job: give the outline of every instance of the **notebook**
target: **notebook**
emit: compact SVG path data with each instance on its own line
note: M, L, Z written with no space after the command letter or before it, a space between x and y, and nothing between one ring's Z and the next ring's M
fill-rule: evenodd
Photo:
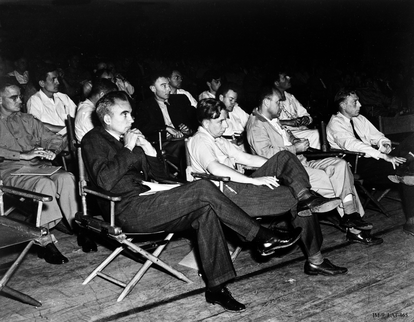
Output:
M40 175L49 176L57 172L61 167L61 166L41 165L37 165L39 166L24 166L18 170L13 173L10 174L13 175L35 175L33 176Z

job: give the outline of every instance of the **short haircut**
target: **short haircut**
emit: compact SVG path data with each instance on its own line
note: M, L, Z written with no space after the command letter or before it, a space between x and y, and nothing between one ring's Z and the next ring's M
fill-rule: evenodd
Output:
M7 87L14 86L16 86L20 88L20 85L17 81L15 77L3 76L5 77L0 77L0 96L3 96L5 92Z
M267 98L272 97L274 93L279 93L282 101L283 99L284 101L285 97L275 86L268 85L266 85L262 87L261 88L258 95L258 104L259 106L262 104L263 100Z
M232 90L239 95L240 95L241 89L237 84L230 82L229 82L219 86L221 87L217 90L216 97L218 99L220 95L226 96L225 95L231 90Z
M338 108L339 108L341 103L345 101L347 97L353 94L357 95L356 91L352 88L348 87L343 87L337 92L334 98L334 102L337 107Z
M38 83L41 81L46 81L48 74L48 73L52 72L57 71L57 67L55 64L49 63L39 63L39 64L35 66L34 73L35 85L38 86Z
M100 99L98 101L96 105L96 113L102 125L105 127L104 116L107 115L113 115L112 111L112 107L115 105L117 100L121 101L125 101L129 102L129 99L128 94L123 91L115 91L109 93L105 95Z
M150 74L150 76L148 80L148 85L151 86L155 85L155 84L158 79L163 77L167 79L171 76L171 75L172 74L165 70L156 70Z
M204 120L208 120L215 119L219 118L222 110L226 110L224 103L218 100L210 98L206 98L208 99L203 99L198 102L197 107L196 113L198 121L201 125Z
M218 79L222 78L222 73L217 69L209 69L211 70L207 70L204 75L203 78L205 82L210 82L214 79Z
M92 87L89 97L92 97L98 95L103 91L104 95L110 92L118 90L117 86L111 80L107 79L98 79L94 81L93 80Z

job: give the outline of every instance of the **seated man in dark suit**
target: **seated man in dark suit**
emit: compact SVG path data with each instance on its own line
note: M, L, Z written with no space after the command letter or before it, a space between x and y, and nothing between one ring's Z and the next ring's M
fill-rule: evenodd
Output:
M131 129L133 121L131 114L132 110L126 92L110 92L98 101L96 111L102 125L94 128L83 137L82 148L86 167L92 183L106 191L122 195L122 200L116 204L116 222L125 232L153 232L163 230L167 232L178 232L195 229L199 254L207 285L206 298L207 302L220 304L226 309L232 311L241 311L245 309L244 305L236 301L224 285L236 276L222 228L223 224L248 241L257 242L261 253L268 255L278 248L287 247L299 239L301 228L296 228L291 234L274 232L262 227L232 202L210 181L201 180L166 191L157 192L151 195L139 196L143 192L148 191L142 180L167 178L167 174L156 150L138 129ZM103 216L109 216L105 211L107 207L102 206Z
M162 148L166 153L167 159L177 166L181 173L185 174L185 155L184 138L191 135L196 128L197 124L195 115L195 111L187 97L183 94L170 95L171 89L167 75L162 72L155 72L150 80L150 90L154 93L154 97L149 98L141 103L134 113L135 119L134 127L136 127L147 137L150 142L158 142L158 137L161 130L163 133L162 138L164 141Z

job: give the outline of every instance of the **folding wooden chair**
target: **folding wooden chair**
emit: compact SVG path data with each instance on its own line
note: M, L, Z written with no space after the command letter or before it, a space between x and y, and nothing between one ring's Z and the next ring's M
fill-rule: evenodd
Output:
M76 214L75 220L81 228L99 234L117 242L118 246L83 282L84 286L97 276L98 276L119 286L123 289L117 300L118 302L124 299L139 281L152 264L156 264L176 277L188 283L193 283L184 274L174 269L159 258L160 255L174 235L173 233L168 233L164 239L158 242L152 241L145 245L133 243L133 237L153 236L157 234L161 234L165 235L165 232L137 233L132 234L128 233L123 233L121 228L115 225L115 203L121 200L121 196L111 195L87 185L87 176L83 162L81 148L78 147L77 153L79 166L79 188L82 200L82 206L83 212ZM140 255L147 260L132 278L126 282L120 280L102 271L120 254L125 250ZM90 195L107 200L110 204L110 222L108 223L95 217L88 215L86 195ZM151 253L147 251L151 249L156 249Z
M7 186L3 186L0 179L0 249L1 249L21 244L28 243L18 257L7 271L0 281L0 291L24 303L39 307L42 305L40 302L25 294L12 288L7 285L9 281L20 265L33 244L40 242L42 238L47 235L47 230L42 228L35 228L23 222L15 220L6 216L16 208L13 207L7 211L5 211L4 206L3 195L9 195L16 196L19 198L31 199L38 203L38 212L41 211L43 203L52 200L52 197L37 193L30 192L25 190Z
M321 145L325 151L323 152L336 154L341 157L345 158L352 165L354 178L354 183L355 187L361 191L365 196L366 200L363 206L365 209L371 201L377 209L387 217L389 217L389 215L385 208L381 204L379 199L375 197L375 189L372 189L371 192L364 186L364 181L362 177L357 173L358 167L358 160L366 154L364 153L345 150L331 149L327 140L326 133L326 125L322 120L321 125Z

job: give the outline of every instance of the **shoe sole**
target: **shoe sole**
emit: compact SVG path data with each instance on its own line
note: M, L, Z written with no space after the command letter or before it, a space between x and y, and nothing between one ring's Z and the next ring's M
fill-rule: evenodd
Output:
M324 271L305 271L305 274L313 276L320 275L329 276L333 276L344 275L348 273L348 271L346 271L342 273L340 272L332 274L323 272Z
M371 230L373 229L373 225L361 226L353 225L355 226L349 225L340 225L340 227L342 227L343 231L346 231L346 229L355 228L353 229L364 230Z
M398 184L398 183L402 183L406 185L413 186L414 186L414 176L405 176L389 175L388 177L391 182Z
M310 210L314 213L321 213L328 212L335 209L340 205L341 201L339 200L332 200L315 207L311 207Z
M379 245L383 243L383 240L382 240L379 242L371 243L367 243L357 240L352 240L348 239L346 240L350 243L356 243L361 244L367 246L372 246Z
M246 309L246 308L236 311L235 310L231 310L227 309L220 304L219 302L211 301L210 301L206 299L206 301L207 303L215 305L216 304L220 305L225 311L233 313L240 313L245 311Z
M264 257L267 256L269 256L275 253L276 250L286 248L291 246L296 243L299 239L301 235L301 232L291 243L284 245L277 246L274 248L273 248L267 252L260 252L260 255Z

